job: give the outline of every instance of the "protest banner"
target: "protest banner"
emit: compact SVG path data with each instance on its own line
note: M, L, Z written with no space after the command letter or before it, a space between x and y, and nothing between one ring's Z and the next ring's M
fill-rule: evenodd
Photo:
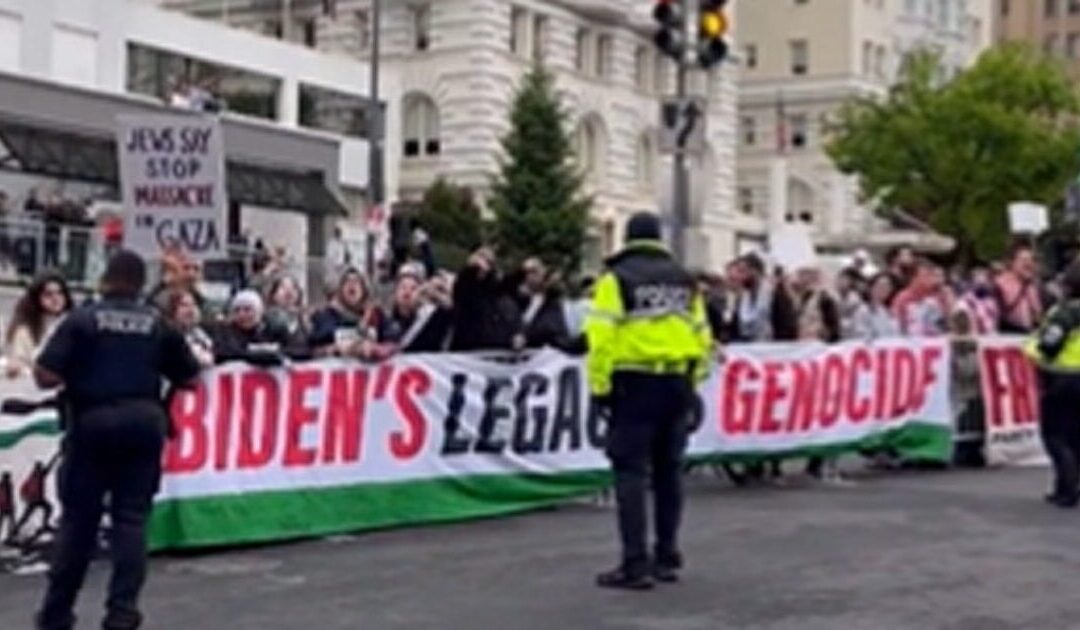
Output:
M220 123L216 118L180 114L171 116L118 116L118 159L125 214L124 246L150 258L159 258L163 250L179 249L198 259L223 257L227 233L225 221L226 199L223 144Z
M378 364L324 360L268 370L233 363L207 372L197 388L174 398L172 412L176 434L164 456L165 475L150 526L151 545L157 549L245 543L498 515L547 505L603 488L611 482L604 453L605 422L591 409L582 361L548 349L514 364L468 355L406 355ZM698 389L700 426L691 439L688 456L702 461L824 455L887 447L917 458L947 461L951 448L951 415L949 407L949 346L946 340L897 340L874 343L753 345L728 348L727 358ZM10 458L0 449L0 471Z
M50 541L56 529L59 507L56 497L55 475L59 460L59 430L52 396L37 389L29 377L5 380L0 387L0 573L19 570L40 560L39 549Z
M1036 371L1032 362L1023 352L1024 339L1016 337L988 337L979 339L979 357L981 388L985 407L986 441L985 452L988 465L1045 465L1049 463L1044 451L1039 432L1039 397Z

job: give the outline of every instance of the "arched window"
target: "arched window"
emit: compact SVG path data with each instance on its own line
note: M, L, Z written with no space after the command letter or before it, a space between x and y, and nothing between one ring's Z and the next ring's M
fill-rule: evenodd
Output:
M438 108L431 98L422 94L411 94L406 96L403 102L403 155L407 158L437 155L441 152L440 133L440 124Z
M587 180L595 184L602 181L605 161L605 150L606 136L602 120L597 116L593 115L585 117L579 126L575 138L575 147L578 161Z
M651 191L655 189L657 170L657 161L653 132L645 132L639 137L636 154L636 165L637 169L636 176L639 189L643 191Z

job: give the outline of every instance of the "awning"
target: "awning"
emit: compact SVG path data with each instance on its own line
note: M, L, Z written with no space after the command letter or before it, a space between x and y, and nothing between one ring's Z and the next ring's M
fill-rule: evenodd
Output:
M148 102L144 99L91 91L0 73L0 169L120 187L114 134L116 116L122 114L179 113L183 111ZM334 192L339 162L339 145L332 140L262 122L226 115L222 119L226 156L226 187L230 200L244 204L301 212L311 215L347 215L348 211Z
M0 118L0 167L26 173L116 186L118 182L115 142L106 139L83 136L41 128Z

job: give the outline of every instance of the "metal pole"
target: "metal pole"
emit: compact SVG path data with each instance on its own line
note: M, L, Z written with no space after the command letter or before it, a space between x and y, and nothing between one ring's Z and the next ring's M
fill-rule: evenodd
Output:
M681 141L677 144L673 162L673 201L674 219L672 239L673 254L679 262L685 264L687 260L687 228L690 222L689 211L690 176L688 167L685 142ZM684 17L683 32L683 39L686 49L677 61L676 72L676 96L680 104L686 98L688 90L688 58L692 51L690 3L686 0L679 0L681 5L681 13Z
M369 157L368 200L368 212L373 213L384 201L382 163L382 145L384 137L384 122L379 101L380 95L379 87L380 61L380 21L382 0L372 0L371 21L371 49L368 123ZM376 270L375 258L376 238L371 225L368 221L366 245L366 265L368 275L373 281Z

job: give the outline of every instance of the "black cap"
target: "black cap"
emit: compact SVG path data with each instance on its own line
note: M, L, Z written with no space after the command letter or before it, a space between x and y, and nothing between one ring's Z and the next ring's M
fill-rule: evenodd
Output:
M136 296L141 292L146 281L146 265L141 256L129 250L120 250L110 257L101 281L103 293Z
M627 225L625 237L627 242L631 241L646 240L661 240L661 227L659 218L656 214L649 212L640 212L633 215L630 219Z
M1080 297L1080 261L1073 261L1065 270L1062 279L1062 286L1067 297L1075 299Z

